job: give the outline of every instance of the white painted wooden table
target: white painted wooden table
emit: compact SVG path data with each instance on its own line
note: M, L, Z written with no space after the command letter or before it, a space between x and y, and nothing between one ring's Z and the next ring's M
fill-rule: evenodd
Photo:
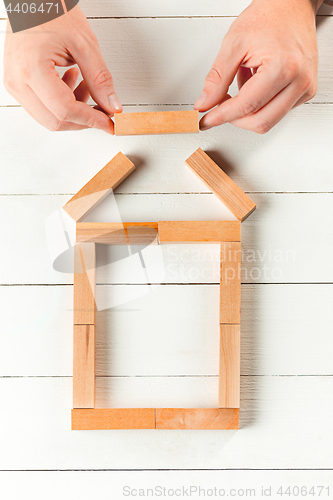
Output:
M110 137L96 130L68 133L50 133L33 121L0 86L0 231L1 245L0 292L1 313L0 386L0 497L6 500L20 498L124 498L124 486L134 489L159 486L173 489L192 486L225 489L225 495L233 496L232 490L255 488L256 497L262 496L261 487L272 487L272 498L278 498L277 488L291 486L291 496L298 496L296 487L306 486L309 498L317 498L321 486L333 488L333 307L333 193L333 18L329 8L322 8L318 17L319 89L313 101L293 111L267 135L261 137L228 125L192 136ZM117 208L123 221L171 219L224 219L231 215L185 166L184 160L199 146L206 150L257 203L257 211L243 225L241 408L241 431L70 431L70 415L72 392L72 275L54 270L48 253L45 223L54 213L119 150L130 157L139 167L115 192L116 206L111 197L89 216L89 220L117 220ZM138 271L138 254L121 261L113 249L99 250L98 297L103 305L98 315L97 362L97 406L215 406L217 400L218 344L218 255L216 246L188 246L159 248L160 254L147 254L156 285L148 294L145 276ZM122 1L80 0L97 36L126 110L190 109L200 92L206 74L234 17L248 4L247 0ZM5 31L4 9L0 13L1 42ZM329 497L326 488L320 497ZM158 268L162 256L164 270ZM200 496L192 489L192 499Z

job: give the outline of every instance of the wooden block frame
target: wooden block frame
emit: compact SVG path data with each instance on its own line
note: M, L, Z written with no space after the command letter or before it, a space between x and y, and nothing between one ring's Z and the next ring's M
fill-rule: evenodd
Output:
M135 244L146 244L153 239L155 230L155 238L159 244L174 243L211 243L220 244L220 298L226 303L220 308L220 347L218 408L95 408L95 367L93 351L95 347L95 322L86 326L74 324L73 402L72 417L72 430L143 429L153 429L230 430L239 428L240 342L240 288L241 234L239 221L160 221L162 222L123 223L76 223L77 245L116 244L128 244L132 233ZM74 302L76 310L80 307L79 300L83 294L74 287ZM229 262L232 273L225 272ZM86 302L82 298L82 308L86 309Z

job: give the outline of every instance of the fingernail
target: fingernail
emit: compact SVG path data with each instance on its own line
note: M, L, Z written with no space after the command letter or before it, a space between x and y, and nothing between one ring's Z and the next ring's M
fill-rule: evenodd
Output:
M121 104L116 94L111 94L108 98L109 103L112 109L115 110L121 111L123 109Z
M201 131L204 131L209 129L212 128L212 124L210 124L208 119L204 119L206 120L201 120L199 124L199 127Z
M204 91L203 90L201 94L195 103L194 106L194 108L201 108L204 104L207 98L207 93Z

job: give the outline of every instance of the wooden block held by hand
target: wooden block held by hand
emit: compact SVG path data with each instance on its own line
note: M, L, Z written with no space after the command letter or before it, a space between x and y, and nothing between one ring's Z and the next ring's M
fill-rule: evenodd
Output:
M240 404L240 325L228 325L222 324L220 327L220 348L219 371L219 408L239 408Z
M120 152L104 167L77 193L64 205L63 209L77 222L81 220L86 216L113 190L135 170L135 166L124 154Z
M95 325L96 307L95 301L96 281L96 252L95 243L76 243L74 249L74 309L73 313L74 324L89 325Z
M133 135L156 134L168 134L191 133L199 132L199 113L195 110L191 110L187 111L148 112L138 113L117 113L114 115L115 131L115 135Z
M231 211L240 221L244 220L255 210L256 206L255 204L227 174L199 147L186 161L187 164L192 170L206 185Z
M241 304L241 242L226 242L221 244L220 251L220 323L233 324L240 324Z
M95 325L74 325L73 340L73 408L94 408L95 404Z

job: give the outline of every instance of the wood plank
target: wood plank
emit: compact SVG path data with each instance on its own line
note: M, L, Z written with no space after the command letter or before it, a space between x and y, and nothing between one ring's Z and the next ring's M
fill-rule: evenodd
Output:
M116 408L108 409L72 409L72 430L101 430L124 429L155 429L155 412L154 408L125 408L120 409Z
M221 243L220 256L220 324L228 323L235 324L240 324L241 310L241 243L233 242L229 243Z
M216 2L216 0L206 0L204 3L199 0L184 0L180 2L176 0L171 0L167 2L156 2L149 0L143 0L139 2L135 0L119 0L115 1L110 4L109 0L95 0L93 3L89 0L80 0L80 6L87 17L129 18L134 17L183 16L237 16L250 4L250 0L235 0L232 2ZM332 8L324 4L319 11L319 15L332 15ZM4 4L0 4L0 17L7 18Z
M114 114L115 135L119 136L126 135L168 134L192 133L199 132L199 112L194 110L187 110L183 111L148 112L138 113L132 113L124 112Z
M120 152L115 156L90 180L64 205L63 209L76 221L80 221L87 215L126 178L135 170L135 165L122 153Z
M333 119L333 104L309 105L297 107L269 134L265 136L250 133L227 124L204 132L206 139L200 134L190 134L185 137L169 135L115 137L110 141L106 133L97 136L93 130L83 131L85 141L79 131L62 135L62 149L58 148L58 137L34 122L22 108L1 108L0 131L0 156L4 164L11 167L0 171L1 194L73 194L91 177L92 165L103 165L121 149L136 164L137 169L116 189L115 193L173 193L208 193L210 189L185 165L185 159L200 146L205 149L215 162L256 202L257 194L248 194L252 192L333 192L333 177L328 166L333 155L333 145L330 139ZM230 212L216 197L216 215L221 221ZM66 165L67 152L75 149L75 159L70 168L59 168L59 164ZM25 157L25 170L20 167L20 156ZM152 212L145 220L159 220ZM21 137L25 137L18 152L16 145ZM70 196L64 196L60 202L63 206ZM44 160L48 155L47 176ZM213 218L199 215L196 220ZM94 212L103 208L101 203ZM178 219L189 218L180 214ZM165 214L162 219L173 218ZM316 163L317 156L323 160ZM37 149L40 155L33 155ZM131 214L129 220L135 220ZM51 149L53 154L48 156Z
M191 169L206 185L233 213L239 220L243 221L255 210L256 206L255 204L241 189L200 147L186 160L186 163Z
M94 469L121 470L124 476L123 469L181 469L185 468L201 469L204 463L206 468L221 470L234 468L279 469L310 469L319 468L332 463L333 429L332 425L333 403L333 376L285 377L242 377L242 408L240 412L240 425L242 432L228 435L224 432L204 433L187 433L170 432L167 437L164 432L135 432L111 432L82 434L71 431L69 410L72 396L72 382L70 377L18 377L0 378L0 392L2 401L6 402L0 413L1 445L0 470L81 470ZM172 384L173 392L179 397L187 395L192 389L191 377L176 377L176 383ZM148 377L142 380L148 391L154 379ZM173 381L169 377L163 377L165 388ZM113 391L117 400L121 395L114 385ZM204 377L208 385L213 382L212 377ZM129 402L133 393L130 387L127 394ZM295 345L294 358L300 352ZM178 383L185 378L189 385ZM46 453L46 449L51 449L53 453ZM119 489L114 498L119 497ZM324 345L323 352L328 348Z
M76 224L76 242L86 242L88 241L101 244L114 245L147 245L157 241L158 231L158 223L153 222L105 223L93 223L84 222Z
M96 277L96 248L94 243L77 243L74 248L74 309L73 313L74 319L74 324L89 325L95 325L96 311L95 297Z
M201 408L197 409L171 408L156 408L156 429L180 429L203 430L230 430L239 429L239 409L221 409Z
M281 485L289 485L291 493L301 491L299 485L303 485L303 495L311 489L311 485L331 485L332 469L322 470L318 469L308 470L267 470L239 469L235 465L234 469L221 471L218 467L214 470L198 469L166 470L144 470L140 467L135 470L92 470L88 472L84 470L30 471L0 471L0 482L4 497L8 500L21 499L23 491L25 498L34 498L37 491L48 491L48 500L65 499L69 498L69 492L74 492L80 500L89 500L93 498L105 499L106 493L111 498L119 498L119 485L124 485L124 478L126 474L126 485L135 485L135 489L129 486L123 486L124 495L130 496L130 491L134 497L139 492L153 491L151 484L158 485L163 485L163 490L157 488L156 491L168 491L170 497L175 490L180 498L181 488L177 491L175 487L179 485L181 476L181 484L192 485L191 498L199 498L199 484L201 489L201 500L204 494L213 496L212 486L221 484L221 477L223 473L223 489L216 489L216 496L225 496L227 491L233 490L243 496L247 495L258 496L262 491L268 493L278 491ZM322 488L314 488L312 491L316 499L315 491L319 492ZM323 493L330 492L326 489L322 489ZM263 485L270 485L266 489ZM115 433L110 433L113 438ZM149 493L151 499L153 495Z
M237 16L249 5L250 0L234 0L230 6L227 2L216 2L216 0L208 0L204 3L199 0L186 0L179 2L176 0L171 0L167 2L155 2L151 0L143 0L139 2L132 0L117 0L111 4L108 0L95 0L93 4L88 0L80 0L80 6L86 15L94 17L100 16L115 17L147 17L170 16Z
M124 106L135 103L140 105L185 104L191 107L201 92L204 80L219 50L224 37L235 18L228 17L184 18L172 18L160 19L91 19L89 22L98 39L106 64L110 68L120 100ZM333 93L331 71L333 64L333 55L331 51L333 36L333 21L332 17L322 19L317 31L319 56L318 87L317 96L310 102L333 102ZM17 105L17 101L7 93L3 85L0 85L0 105ZM54 162L59 155L65 164L67 156L54 149ZM230 95L237 95L238 90L236 80L230 88ZM2 50L0 46L0 82L3 78ZM244 142L238 131L235 149ZM0 30L4 33L6 29L6 21L0 21ZM211 135L209 131L197 136L201 138ZM79 136L82 142L82 134L75 132L71 136ZM250 142L255 134L247 134ZM220 10L224 9L226 2L222 2ZM91 141L101 140L94 135ZM43 127L37 125L39 135ZM113 4L109 4L108 9L113 11ZM133 11L128 11L129 16L134 17ZM4 34L0 38L0 45L4 40ZM224 134L220 133L220 140L224 140ZM112 141L105 140L111 148ZM271 156L264 166L269 166ZM259 150L255 156L259 156L263 151ZM270 141L275 134L269 134ZM111 47L119 47L115 52ZM156 106L154 111L162 110ZM227 127L218 128L224 131ZM250 153L254 154L254 147ZM121 6L123 14L125 9ZM137 111L143 111L140 107ZM297 157L297 163L301 162ZM89 134L84 133L86 138Z
M74 325L73 338L73 408L94 408L95 404L95 325Z
M98 338L96 349L96 374L112 380L109 386L109 400L103 402L102 407L110 407L115 404L113 399L114 391L121 392L123 386L112 382L116 377L132 376L163 377L180 374L193 376L204 375L203 380L208 380L210 376L219 376L219 284L173 284L159 286L151 293L147 293L147 285L97 285L97 296L107 303L111 297L116 299L130 295L140 288L141 295L131 302L131 312L116 312L117 308L98 311L96 315ZM333 337L331 333L333 321L333 284L263 284L251 285L243 284L242 289L242 305L241 366L243 375L332 375ZM13 286L0 286L0 302L2 306L2 348L0 352L0 376L71 377L73 368L72 329L72 286ZM189 400L190 407L203 406L203 401L210 407L217 406L218 383L207 398L208 389L205 384L199 392L199 383L195 382L192 388L185 388L204 399ZM158 384L151 401L145 402L144 406L157 406L170 407L178 406L174 400L158 400L161 383ZM138 388L132 386L128 391L131 406L142 404L144 397L139 391L138 399L131 400L131 394ZM314 343L313 333L318 327L318 317L320 317L320 338ZM183 389L179 387L180 407L185 405ZM200 254L202 261L201 271L211 264ZM123 407L127 399L116 402L116 407ZM300 343L302 347L302 356L296 356ZM159 335L154 329L159 324ZM20 315L16 314L19 303ZM181 261L175 265L181 267Z
M222 241L240 241L241 235L241 230L240 223L235 221L159 221L158 223L159 243L218 243Z
M240 325L220 325L220 349L219 372L219 408L240 408Z
M333 196L329 193L303 194L255 194L255 200L262 208L242 225L242 244L244 255L242 266L242 283L328 283L333 282L332 242L327 237L327 224L323 215L333 212ZM6 245L2 246L3 259L6 265L2 267L0 278L2 284L74 284L71 273L60 273L53 268L45 238L45 219L64 203L66 196L47 196L0 196L0 213L8 215L1 217L2 232L6 235ZM221 220L219 207L225 208L214 195L182 194L173 195L167 194L123 194L116 196L117 207L123 221L135 221L150 220L153 215L155 220L215 220ZM96 220L110 219L116 221L115 213L107 212L115 206L107 201L114 202L114 196L105 199L105 206L96 207ZM169 282L179 282L179 274L168 269ZM166 254L172 265L172 250L166 248ZM174 259L182 259L182 248ZM320 259L313 259L313 255L320 255Z

